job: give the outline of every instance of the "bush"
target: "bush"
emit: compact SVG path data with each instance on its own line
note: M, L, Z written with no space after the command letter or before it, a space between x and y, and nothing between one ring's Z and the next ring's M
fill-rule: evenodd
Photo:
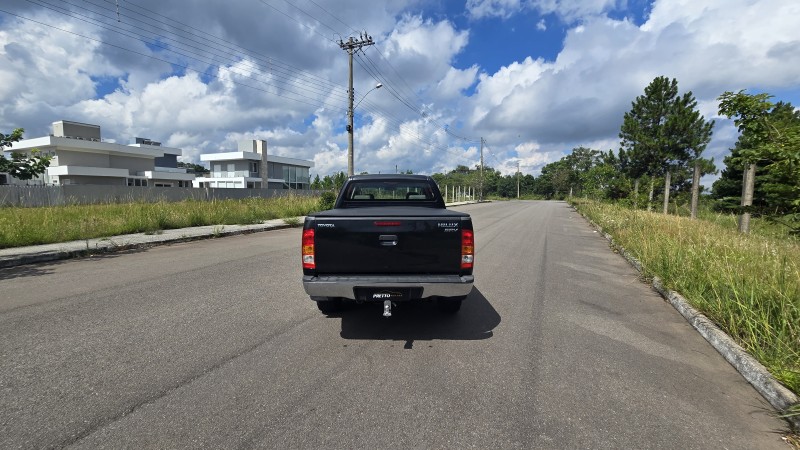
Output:
M326 191L322 193L319 202L319 206L320 210L325 210L332 209L334 206L336 198L336 194L331 191Z

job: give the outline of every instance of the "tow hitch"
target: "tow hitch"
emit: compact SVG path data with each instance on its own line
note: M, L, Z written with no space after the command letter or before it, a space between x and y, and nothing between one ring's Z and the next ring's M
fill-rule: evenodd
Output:
M391 300L385 300L384 303L384 309L383 316L388 318L392 316L391 310L392 306L392 304Z

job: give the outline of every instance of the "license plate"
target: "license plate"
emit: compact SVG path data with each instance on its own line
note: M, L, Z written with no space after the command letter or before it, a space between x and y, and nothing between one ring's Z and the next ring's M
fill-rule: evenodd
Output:
M354 292L357 299L364 301L383 301L387 300L394 301L399 301L408 300L412 298L419 298L421 293L419 288L390 288L355 288Z

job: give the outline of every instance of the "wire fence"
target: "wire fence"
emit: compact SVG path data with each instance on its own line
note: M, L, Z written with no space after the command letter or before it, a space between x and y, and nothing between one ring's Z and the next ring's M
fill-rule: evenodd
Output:
M138 202L176 202L188 200L203 201L254 198L270 198L290 195L305 196L319 195L321 191L284 189L250 189L151 187L100 185L29 186L21 186L9 185L0 187L0 207L41 207L83 204L131 203Z

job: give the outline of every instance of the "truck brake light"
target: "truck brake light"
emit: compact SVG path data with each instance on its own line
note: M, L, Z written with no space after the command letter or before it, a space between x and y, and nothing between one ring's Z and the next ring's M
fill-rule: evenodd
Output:
M314 243L315 231L312 227L312 229L307 229L303 231L302 240L302 265L304 269L315 269L315 247Z
M461 269L472 269L474 265L474 235L473 230L462 229L461 244L462 249L461 254Z

